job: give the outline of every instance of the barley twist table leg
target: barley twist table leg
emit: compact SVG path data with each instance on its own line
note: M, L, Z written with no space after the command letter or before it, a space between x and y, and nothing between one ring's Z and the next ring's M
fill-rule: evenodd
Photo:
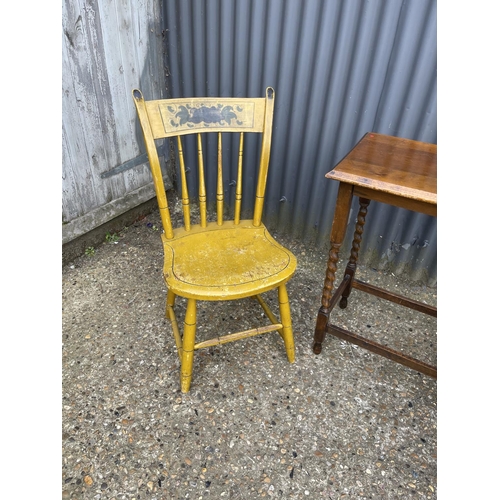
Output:
M352 289L352 284L357 267L357 263L360 246L368 207L370 200L365 198L360 198L359 201L360 206L358 212L353 240L349 261L346 267L344 276L350 276L349 284L342 294L342 297L339 303L339 307L343 309L347 307L348 299Z
M340 183L336 204L330 239L331 244L329 254L328 261L321 302L321 306L318 312L314 338L313 352L318 355L322 349L322 343L325 337L327 324L329 318L333 287L335 280L335 276L337 269L337 263L339 259L339 253L346 231L353 193L353 186L345 183Z

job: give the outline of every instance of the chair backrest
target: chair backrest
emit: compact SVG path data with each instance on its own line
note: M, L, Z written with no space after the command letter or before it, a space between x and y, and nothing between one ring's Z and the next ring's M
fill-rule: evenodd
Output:
M265 97L259 98L189 98L154 100L145 101L140 90L134 89L132 93L144 137L145 144L153 178L165 236L170 239L174 236L155 140L176 136L180 171L184 226L186 231L191 230L191 209L186 176L186 169L183 147L183 136L195 133L197 137L198 179L200 222L201 227L207 227L207 199L202 134L211 132L217 134L217 174L216 197L217 224L222 226L224 210L224 198L222 162L222 134L228 132L239 132L238 162L235 195L234 223L239 225L241 214L243 171L244 132L262 134L260 157L253 214L253 226L261 225L270 153L274 104L274 90L268 86Z

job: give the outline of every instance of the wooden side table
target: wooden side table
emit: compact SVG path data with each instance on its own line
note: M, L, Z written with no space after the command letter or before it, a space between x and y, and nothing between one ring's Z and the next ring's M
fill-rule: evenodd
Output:
M352 288L362 291L429 315L437 317L437 308L396 294L356 279L355 275L360 245L369 203L373 200L437 217L437 145L373 133L367 133L350 152L326 177L340 182L330 237L331 244L323 290L321 305L318 313L314 337L313 352L318 355L321 351L326 332L430 376L437 377L437 368L385 346L374 342L330 323L330 313L339 301L340 308L346 308ZM359 209L350 256L343 279L337 289L333 290L341 246L345 237L353 196L359 196Z

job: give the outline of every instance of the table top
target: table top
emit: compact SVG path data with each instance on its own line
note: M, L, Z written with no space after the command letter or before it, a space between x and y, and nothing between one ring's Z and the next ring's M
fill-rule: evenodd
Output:
M373 190L437 205L437 146L433 144L369 132L365 135L342 161L338 163L334 169L326 174L327 178Z

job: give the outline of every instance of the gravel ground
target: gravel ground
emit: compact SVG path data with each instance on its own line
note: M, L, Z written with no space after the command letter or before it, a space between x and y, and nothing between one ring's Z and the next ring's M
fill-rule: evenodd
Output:
M437 498L437 380L327 335L321 355L314 355L311 348L316 315L320 303L327 253L284 237L277 238L297 255L298 269L288 286L296 344L296 362L289 365L280 336L273 333L195 352L191 391L183 396L179 387L179 363L169 323L164 317L166 290L161 273L163 260L157 211L110 237L98 247L62 267L62 499L196 499L215 498L248 499L271 497L290 499L342 499ZM337 323L431 364L436 364L437 319L353 290L349 308L331 313ZM251 298L231 304L199 303L199 339L212 337L214 333L247 329L262 319L261 308ZM438 290L360 265L358 277L435 306ZM268 292L267 299L275 308L276 296Z

